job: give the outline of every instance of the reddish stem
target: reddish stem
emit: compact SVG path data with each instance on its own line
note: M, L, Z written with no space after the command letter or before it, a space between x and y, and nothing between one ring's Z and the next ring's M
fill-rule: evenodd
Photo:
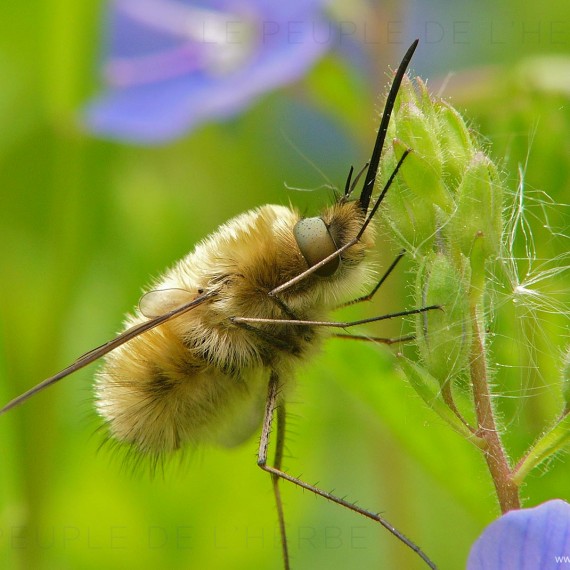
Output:
M519 489L512 479L512 472L497 429L492 405L491 394L488 382L488 375L486 359L477 316L477 310L472 308L472 325L473 337L470 360L470 368L474 399L478 424L477 435L487 442L487 449L483 452L494 484L502 513L515 509L520 509Z

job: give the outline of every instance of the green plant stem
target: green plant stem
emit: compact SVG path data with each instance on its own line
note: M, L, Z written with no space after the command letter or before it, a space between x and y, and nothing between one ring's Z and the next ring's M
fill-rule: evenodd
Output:
M502 513L520 508L519 488L513 480L510 466L497 429L492 404L488 380L488 372L483 343L481 335L476 306L473 306L471 312L473 336L470 360L470 367L472 386L478 424L478 430L477 435L487 442L487 448L483 451L496 491Z

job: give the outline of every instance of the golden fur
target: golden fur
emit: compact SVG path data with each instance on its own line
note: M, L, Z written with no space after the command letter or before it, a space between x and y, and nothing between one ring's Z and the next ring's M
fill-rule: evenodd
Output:
M210 441L231 445L241 442L259 426L270 372L276 370L287 387L295 363L315 350L325 332L322 327L302 326L268 323L245 326L232 322L231 317L278 319L326 320L329 311L342 301L357 295L371 273L367 255L374 243L374 228L369 225L360 241L343 253L340 266L332 276L322 277L312 274L279 295L280 303L268 296L268 292L306 270L307 264L295 240L293 229L300 217L296 210L282 206L266 205L239 215L223 225L151 286L139 309L125 320L127 328L164 313L209 291L216 291L215 295L190 311L136 337L108 354L96 380L97 411L107 421L112 437L149 454L162 454L188 444ZM341 200L321 214L336 245L340 247L356 236L365 219L358 203Z

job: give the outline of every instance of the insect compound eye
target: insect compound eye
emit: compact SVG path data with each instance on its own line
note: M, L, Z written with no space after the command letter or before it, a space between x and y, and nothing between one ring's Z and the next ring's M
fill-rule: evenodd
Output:
M333 253L338 249L324 221L319 217L303 218L295 224L293 232L300 251L310 267L312 267ZM314 272L319 276L324 277L333 275L337 270L340 264L340 257L337 256Z

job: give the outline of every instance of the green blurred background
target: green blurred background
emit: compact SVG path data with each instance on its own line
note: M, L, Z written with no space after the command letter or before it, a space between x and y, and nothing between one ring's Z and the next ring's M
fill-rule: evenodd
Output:
M314 189L328 180L341 187L349 166L366 162L373 141L388 65L395 66L413 37L422 40L412 67L478 125L502 167L511 189L517 188L517 165L526 163L527 188L547 191L556 202L569 202L570 110L569 21L566 1L489 2L377 3L338 1L333 5L338 18L368 29L364 48L372 64L360 69L343 54L331 53L298 84L265 96L241 116L223 124L208 124L179 141L157 148L141 148L95 140L76 128L76 111L97 89L96 65L103 3L93 0L29 0L25 3L0 3L0 213L1 261L0 398L3 403L71 362L78 355L112 337L140 295L140 288L228 218L261 203L291 203L309 212L330 199L330 191L293 192L284 185ZM203 449L154 479L130 471L105 447L91 403L92 365L0 419L0 567L12 569L281 568L271 481L255 466L256 440L232 450ZM290 472L382 513L444 568L463 568L470 544L497 512L492 486L478 452L444 426L401 379L390 350L332 339L319 356L298 372L298 388L292 401L286 465ZM284 485L283 490L294 568L420 568L415 556L380 528L340 508ZM510 447L520 454L555 414L560 396L556 369L567 325L564 309L556 316L530 316L531 335L541 347L522 363L511 355L520 333L501 323L497 349L511 368L498 368L497 379L508 378L512 400L505 404ZM569 469L562 459L528 482L523 493L531 505L552 497L570 498ZM405 292L414 275L402 268L372 306L358 308L354 315L379 314L415 305ZM565 256L564 240L538 239L539 257ZM563 207L547 208L553 227L567 231L569 216ZM401 322L367 330L373 334L400 335ZM382 241L378 256L387 265L397 249ZM556 53L561 59L528 59Z

